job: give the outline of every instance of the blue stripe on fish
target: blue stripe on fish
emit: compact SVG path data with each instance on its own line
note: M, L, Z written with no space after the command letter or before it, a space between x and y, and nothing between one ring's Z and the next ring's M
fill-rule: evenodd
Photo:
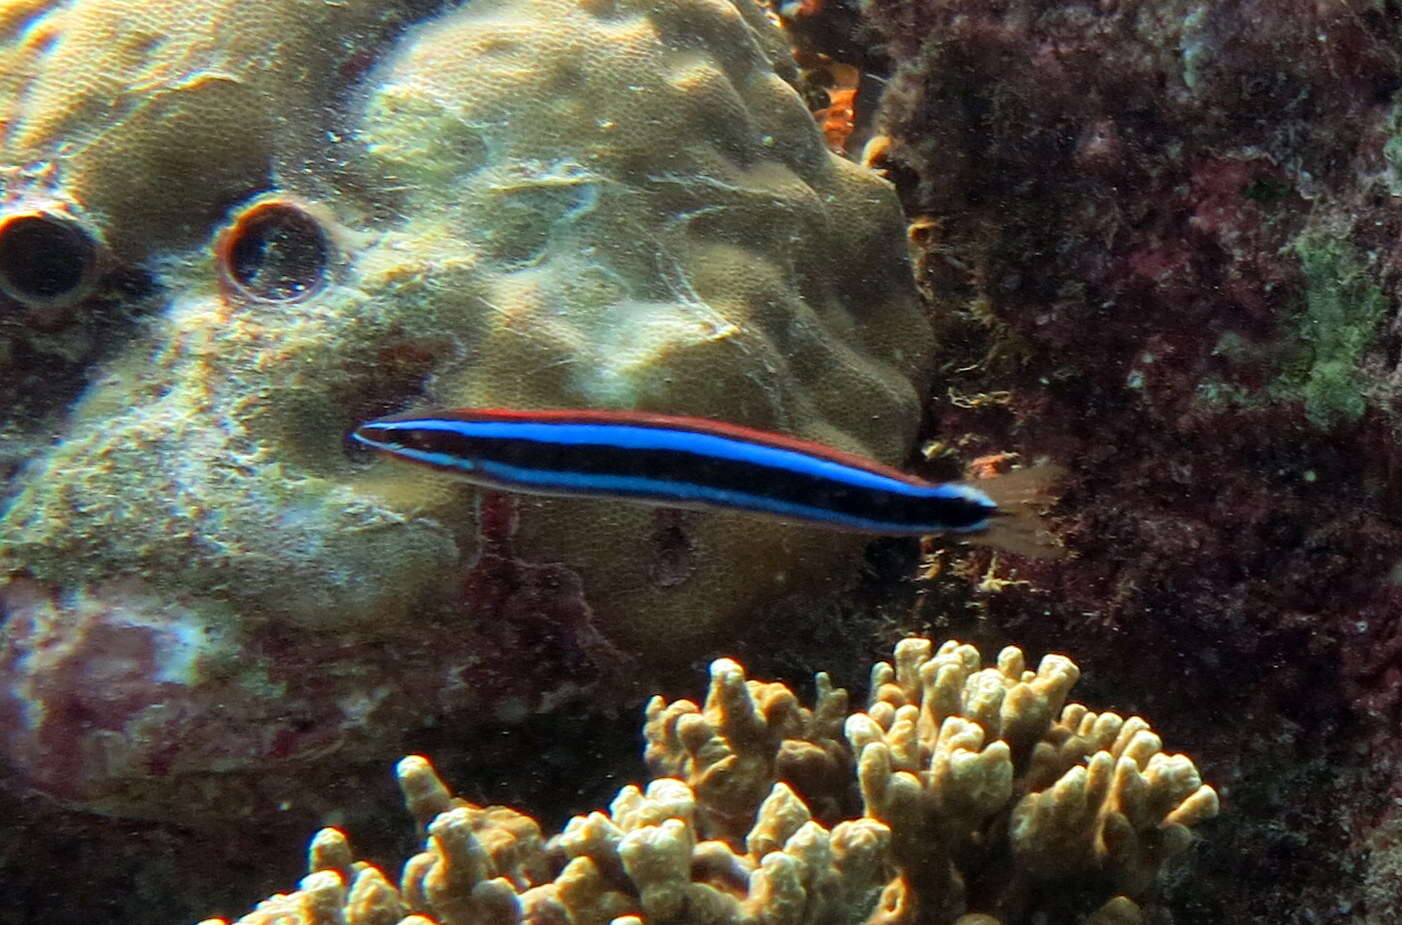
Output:
M910 478L897 470L891 475L857 467L817 455L815 449L830 455L831 450L816 443L806 451L738 439L733 435L670 427L570 422L540 423L517 421L488 421L472 422L415 419L410 426L426 431L446 431L484 440L522 440L571 446L606 445L619 448L681 452L712 459L725 459L763 467L777 467L822 478L838 479L875 490L902 491L913 487ZM452 462L445 458L440 463L452 466ZM394 431L406 422L395 422ZM702 419L680 419L690 422Z
M877 534L908 535L985 529L998 507L985 493L966 485L926 482L875 462L808 441L697 418L626 412L578 411L516 412L483 408L398 415L369 422L356 430L354 439L396 457L447 472L484 486L537 494L608 497L671 506L739 510L828 527Z

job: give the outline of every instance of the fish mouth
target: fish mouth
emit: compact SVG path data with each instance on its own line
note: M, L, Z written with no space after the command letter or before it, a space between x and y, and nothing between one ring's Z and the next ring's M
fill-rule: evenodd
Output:
M381 431L372 423L368 423L359 426L349 434L350 439L361 445L375 449L388 449L391 445L379 437Z

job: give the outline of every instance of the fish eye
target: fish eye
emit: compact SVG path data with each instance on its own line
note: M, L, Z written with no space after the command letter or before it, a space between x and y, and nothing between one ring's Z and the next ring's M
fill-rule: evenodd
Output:
M99 275L100 246L96 238L77 220L42 208L0 216L0 291L19 304L31 308L60 308L78 302L91 292Z
M217 238L215 247L221 281L227 291L247 301L267 303L292 303L301 301L322 290L328 284L335 248L325 225L308 205L288 197L272 195L257 199L243 207Z

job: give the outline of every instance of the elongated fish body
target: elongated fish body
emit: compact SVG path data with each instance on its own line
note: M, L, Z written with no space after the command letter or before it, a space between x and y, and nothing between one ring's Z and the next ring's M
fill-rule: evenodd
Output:
M616 411L558 410L525 412L488 409L458 409L396 415L366 423L353 432L354 439L400 459L454 475L483 486L517 492L562 496L595 496L665 506L748 512L784 520L870 534L905 535L984 530L999 508L983 491L961 484L926 482L870 460L808 441L699 418Z

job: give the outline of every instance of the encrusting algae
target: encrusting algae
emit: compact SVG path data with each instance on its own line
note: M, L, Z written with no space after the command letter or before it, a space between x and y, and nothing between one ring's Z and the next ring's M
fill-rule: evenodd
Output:
M849 714L847 695L819 673L813 707L804 707L786 685L747 680L738 663L716 660L705 705L654 697L646 709L646 759L654 780L622 789L607 810L573 818L561 834L545 839L536 821L502 806L479 807L452 796L424 757L401 760L397 772L407 806L426 835L424 850L406 864L397 888L373 865L355 861L344 833L325 828L311 841L310 872L296 892L271 897L236 925L466 925L515 922L613 925L729 923L956 923L970 925L1023 922L1042 912L1104 925L1145 921L1141 907L1162 864L1190 846L1190 827L1218 814L1218 798L1185 755L1168 755L1146 722L1064 703L1080 672L1068 658L1048 654L1035 672L1026 669L1021 651L1009 646L988 669L970 645L911 638L896 644L893 661L874 666L868 709Z

